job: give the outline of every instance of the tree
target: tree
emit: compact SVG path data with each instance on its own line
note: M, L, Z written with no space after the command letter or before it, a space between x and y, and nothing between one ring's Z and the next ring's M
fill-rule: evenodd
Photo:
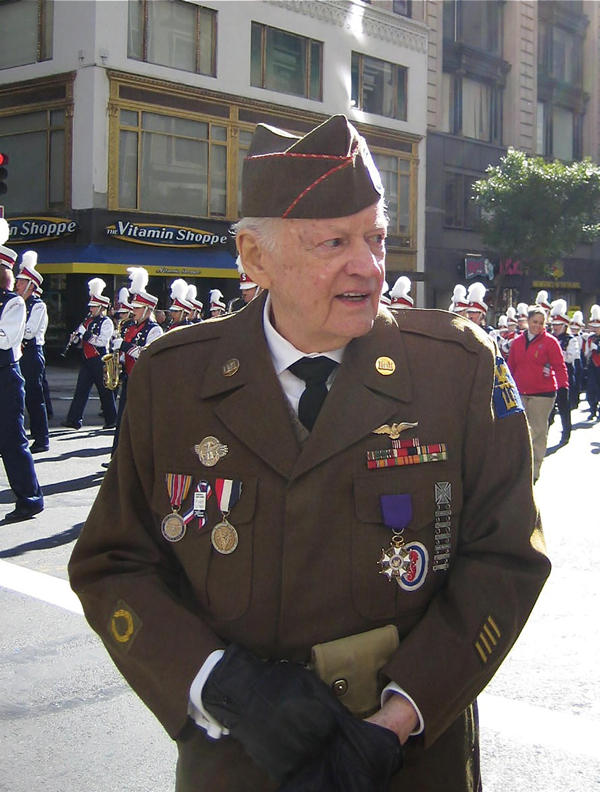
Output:
M549 268L556 259L572 254L580 242L592 242L600 236L600 168L588 159L567 164L558 161L548 162L542 158L528 156L525 152L510 148L499 165L487 167L487 178L475 182L473 200L481 207L481 228L484 244L499 255L502 260L509 259L518 260L533 273L549 274Z

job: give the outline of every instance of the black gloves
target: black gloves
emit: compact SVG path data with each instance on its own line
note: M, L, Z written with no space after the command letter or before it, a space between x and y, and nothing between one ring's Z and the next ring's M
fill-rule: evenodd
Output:
M324 752L323 756L281 786L278 792L385 792L393 775L401 769L403 761L402 747L396 735L390 730L368 722L359 720L347 713L340 724L340 729L332 745Z
M203 688L202 699L204 708L241 743L250 757L272 778L280 783L309 764L322 754L337 732L338 718L351 717L332 692L317 676L300 665L284 662L260 661L238 645L232 644L210 674Z

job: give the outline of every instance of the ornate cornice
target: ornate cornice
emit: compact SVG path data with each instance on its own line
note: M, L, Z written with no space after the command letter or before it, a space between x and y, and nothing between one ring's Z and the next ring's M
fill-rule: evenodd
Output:
M351 0L264 0L268 3L312 18L318 21L339 26L350 32L356 32L368 37L385 41L395 45L423 53L427 52L428 40L426 27L410 19Z

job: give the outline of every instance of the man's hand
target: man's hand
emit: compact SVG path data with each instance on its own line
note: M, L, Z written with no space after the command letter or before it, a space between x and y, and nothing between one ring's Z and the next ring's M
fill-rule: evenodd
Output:
M403 746L410 735L419 724L419 719L415 710L411 703L400 694L392 694L380 710L379 710L366 720L370 722L388 729L394 732Z

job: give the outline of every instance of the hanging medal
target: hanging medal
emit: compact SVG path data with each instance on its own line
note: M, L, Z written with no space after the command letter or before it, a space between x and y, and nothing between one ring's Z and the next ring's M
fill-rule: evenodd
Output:
M211 542L215 550L221 554L227 555L233 552L237 548L239 539L238 534L234 526L229 522L227 518L231 510L239 500L241 493L242 485L241 481L225 479L217 479L215 483L215 490L223 520L212 529L211 536Z
M386 526L392 530L392 538L388 549L382 549L382 555L378 562L381 568L380 573L386 576L389 581L395 580L399 584L402 575L409 571L410 565L410 551L405 545L403 532L412 519L412 501L410 495L400 494L396 495L380 495L380 503L383 521Z
M161 531L166 540L173 542L177 542L181 540L185 534L186 530L186 526L183 518L179 513L183 501L187 495L192 481L192 477L187 475L166 473L166 481L172 512L163 519L161 526Z
M207 481L201 480L196 487L193 498L193 502L189 510L183 516L184 523L188 525L194 518L198 518L198 529L200 530L206 525L207 519L207 502L212 494L212 489L210 485Z

